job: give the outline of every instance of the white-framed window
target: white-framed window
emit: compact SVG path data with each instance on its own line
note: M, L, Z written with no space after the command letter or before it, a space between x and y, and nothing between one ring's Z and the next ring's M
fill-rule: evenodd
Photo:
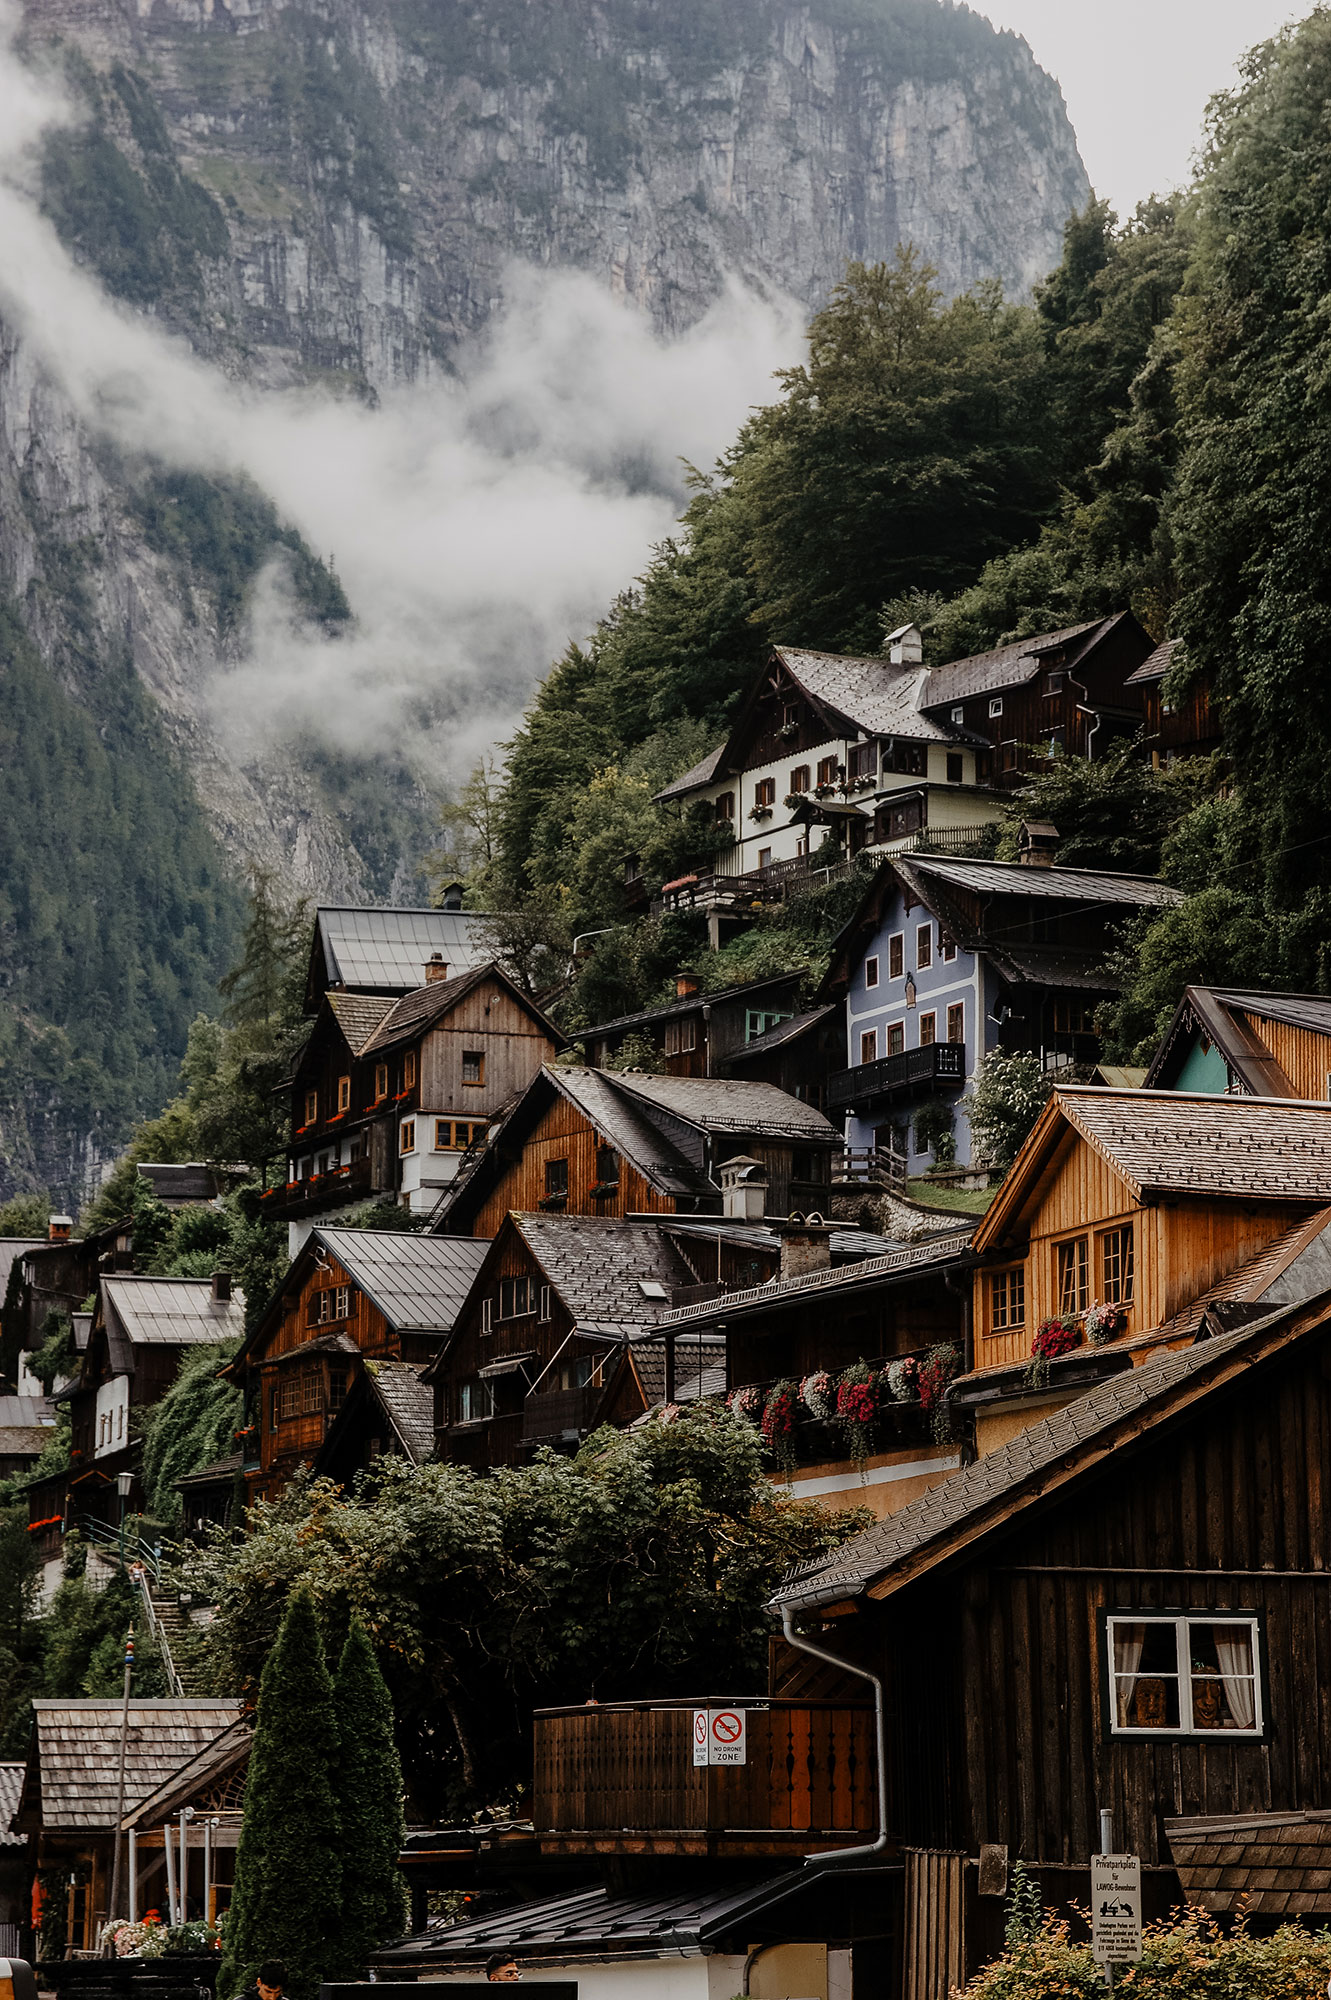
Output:
M950 1004L947 1009L947 1039L949 1043L959 1044L965 1042L965 1006L963 1001Z
M1264 1731L1258 1624L1256 1615L1219 1612L1168 1613L1121 1611L1106 1616L1110 1733L1127 1736L1224 1734L1257 1737Z
M494 1299L488 1296L482 1302L482 1321L481 1330L484 1335L492 1332L493 1322Z
M540 1291L539 1322L548 1323L552 1318L552 1287L547 1284L541 1284Z
M965 715L964 706L960 705L955 705L951 711L951 720L954 725L960 725L964 724Z
M537 1308L537 1280L529 1275L501 1278L499 1289L499 1310L498 1317L502 1321L534 1314Z
M905 1025L904 1021L888 1024L886 1032L886 1054L890 1056L903 1054L905 1050Z
M1003 713L1003 700L1001 696L990 697L988 708L989 718L1001 717Z
M464 1423L483 1421L492 1414L492 1398L489 1384L477 1377L458 1384L457 1422Z
M879 974L880 960L876 954L867 958L865 962L865 985L867 989L876 988L879 984ZM1331 1072L1328 1072L1328 1097L1331 1098Z
M933 960L933 930L931 924L917 926L916 937L916 966L918 970L923 970L931 967Z
M1086 1235L1081 1235L1056 1245L1056 1292L1060 1317L1074 1316L1085 1311L1089 1302L1089 1272L1088 1241Z
M940 957L942 961L950 963L955 961L957 956L957 947L955 941L944 931L940 930L939 943Z
M403 1155L413 1153L415 1149L415 1119L404 1120L400 1127L399 1151Z
M758 868L762 870L772 866L773 850L770 846L758 849Z
M1099 1239L1100 1293L1106 1304L1126 1305L1132 1302L1134 1291L1134 1245L1132 1224L1126 1224L1103 1232Z

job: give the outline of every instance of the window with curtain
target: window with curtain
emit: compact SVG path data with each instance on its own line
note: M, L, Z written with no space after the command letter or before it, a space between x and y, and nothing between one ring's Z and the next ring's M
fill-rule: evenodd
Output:
M1249 1613L1236 1616L1213 1612L1164 1614L1112 1613L1106 1620L1110 1698L1110 1726L1113 1734L1140 1735L1155 1733L1203 1735L1219 1732L1255 1736L1263 1729L1257 1618Z

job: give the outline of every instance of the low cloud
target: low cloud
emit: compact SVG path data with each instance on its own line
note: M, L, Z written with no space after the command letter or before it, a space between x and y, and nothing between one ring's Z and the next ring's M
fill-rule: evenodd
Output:
M0 44L0 309L90 428L176 468L250 475L319 554L333 559L354 613L354 628L335 639L303 620L276 565L255 591L246 658L220 674L212 694L220 727L246 758L303 736L355 753L395 754L441 778L458 777L485 747L508 732L538 676L640 571L653 544L670 532L684 491L681 460L709 464L799 349L800 312L731 287L691 331L671 342L584 273L509 270L502 307L485 335L459 354L450 379L386 391L376 408L310 391L261 392L232 383L159 327L117 305L68 255L33 200L33 147L46 125L70 114L55 91L19 66L6 41Z

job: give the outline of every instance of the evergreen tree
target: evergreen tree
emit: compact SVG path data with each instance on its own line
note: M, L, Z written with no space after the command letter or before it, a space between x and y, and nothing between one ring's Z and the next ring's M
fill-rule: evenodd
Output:
M405 1836L401 1767L395 1740L393 1703L362 1624L352 1620L335 1680L334 1699L340 1746L339 1797L342 1836L341 1965L359 1977L371 1952L406 1929L408 1899L397 1859Z
M286 1963L290 2000L313 2000L325 1971L337 1958L341 1916L341 1834L334 1783L339 1751L332 1683L326 1667L313 1596L304 1584L292 1594L275 1644L263 1668L246 1790L245 1811L218 1990L225 2000L248 1986L264 1958L276 1957Z

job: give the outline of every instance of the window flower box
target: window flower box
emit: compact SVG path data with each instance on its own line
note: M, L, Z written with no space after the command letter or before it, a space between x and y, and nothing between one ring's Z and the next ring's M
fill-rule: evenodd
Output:
M773 808L769 806L754 806L748 813L749 820L755 823L761 823L771 819L773 815Z
M1122 1306L1093 1300L1082 1318L1087 1340L1091 1345L1098 1346L1104 1345L1122 1329L1126 1322L1126 1315Z

